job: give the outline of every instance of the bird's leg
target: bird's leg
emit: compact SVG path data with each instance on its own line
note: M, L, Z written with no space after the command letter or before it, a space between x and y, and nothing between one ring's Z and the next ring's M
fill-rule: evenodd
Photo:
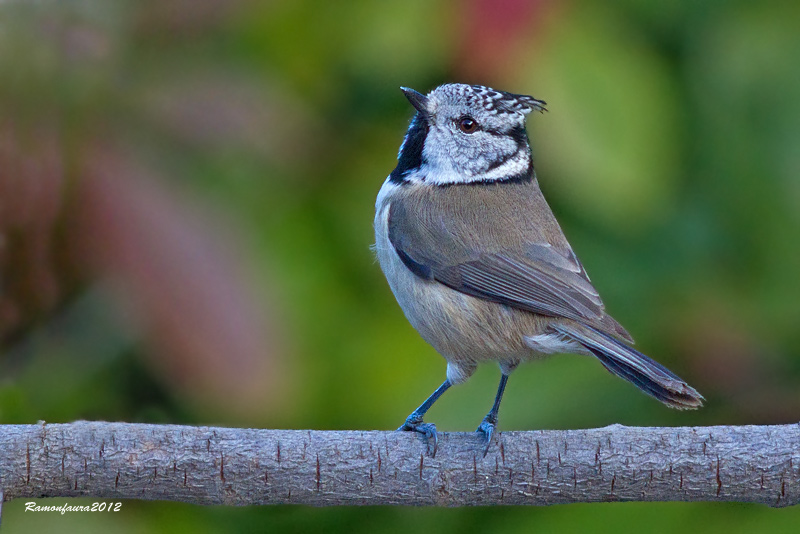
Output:
M497 422L499 408L502 398L508 379L508 375L504 373L501 377L494 403L491 409L477 429L476 431L483 434L485 441L484 457L488 452L489 447Z
M447 378L417 409L408 416L404 424L397 431L413 431L421 433L426 437L429 453L432 445L432 449L431 456L435 456L437 445L437 433L435 425L431 423L423 423L423 417L435 402L445 391L451 387L451 382Z

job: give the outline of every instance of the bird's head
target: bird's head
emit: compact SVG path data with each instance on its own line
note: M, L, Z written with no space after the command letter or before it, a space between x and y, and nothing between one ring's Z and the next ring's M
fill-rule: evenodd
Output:
M398 166L391 176L398 181L420 181L437 185L448 185L464 183L487 183L514 180L531 174L531 156L525 125L526 116L534 110L545 111L544 102L530 96L508 93L477 85L448 84L437 87L426 96L409 88L401 88L417 112L411 123L398 155Z

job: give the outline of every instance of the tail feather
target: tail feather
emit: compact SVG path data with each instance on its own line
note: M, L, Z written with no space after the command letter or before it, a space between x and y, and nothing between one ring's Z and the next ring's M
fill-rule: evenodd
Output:
M631 382L643 391L670 407L683 410L700 408L703 402L703 397L683 380L668 369L645 355L610 336L585 325L552 325L558 332L575 340L593 354L609 372Z

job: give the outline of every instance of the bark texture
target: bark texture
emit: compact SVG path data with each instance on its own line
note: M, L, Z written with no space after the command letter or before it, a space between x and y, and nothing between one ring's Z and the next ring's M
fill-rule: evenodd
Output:
M800 497L800 429L799 425L677 428L650 428L615 426L587 430L500 432L485 457L477 434L440 433L436 456L429 456L425 442L417 434L386 431L334 431L266 430L91 422L77 422L69 424L0 425L0 484L5 500L18 498L91 496L96 498L180 501L200 504L419 505L450 506L475 505L544 505L578 502L615 501L726 501L757 502L773 506L794 505Z

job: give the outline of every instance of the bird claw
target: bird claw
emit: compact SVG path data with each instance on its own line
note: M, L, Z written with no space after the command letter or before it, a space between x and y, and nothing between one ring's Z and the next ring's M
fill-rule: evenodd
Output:
M486 417L475 431L483 435L482 436L485 446L483 453L483 458L487 455L494 433L496 426L496 421L492 421L487 418Z
M435 424L422 422L421 417L420 419L409 417L403 425L396 430L401 431L411 431L423 434L427 444L428 454L434 458L438 447L438 434Z

